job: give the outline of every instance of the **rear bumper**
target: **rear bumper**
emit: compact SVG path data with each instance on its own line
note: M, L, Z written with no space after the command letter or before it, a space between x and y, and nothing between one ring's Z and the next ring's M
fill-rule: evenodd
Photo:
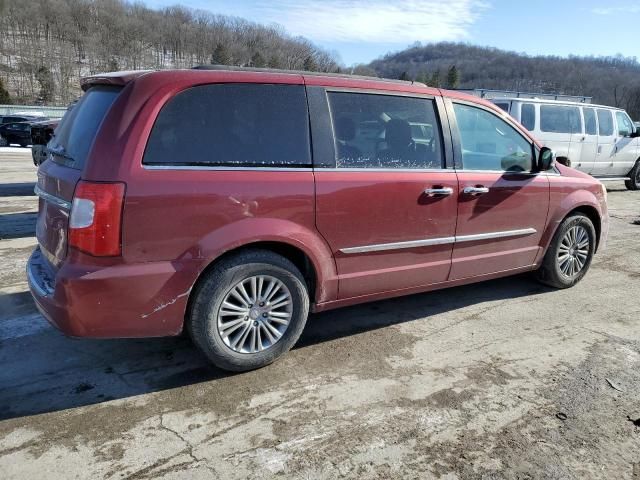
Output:
M38 247L30 257L27 266L27 277L31 293L39 310L51 324L67 335L78 337L112 338L152 337L178 335L182 330L186 308L193 276L185 270L177 271L171 262L159 262L131 265L124 264L104 266L66 263L54 273Z

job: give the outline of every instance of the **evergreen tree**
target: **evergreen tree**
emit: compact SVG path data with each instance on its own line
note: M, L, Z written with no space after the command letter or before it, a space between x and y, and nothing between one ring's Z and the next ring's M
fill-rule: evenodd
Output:
M431 76L427 83L427 85L432 87L439 88L441 87L440 71L436 70Z
M5 89L2 79L0 79L0 104L5 104L3 105L12 104L9 92Z
M315 61L312 56L308 56L305 60L303 65L303 69L306 71L317 71L318 67Z
M403 71L399 77L399 80L408 81L410 81L410 78L407 72L405 71Z
M40 66L34 75L36 79L40 85L40 91L37 99L38 103L43 104L47 104L52 102L54 95L55 83L53 75L49 68L45 66Z
M226 47L222 44L218 43L211 57L211 63L214 65L231 65L231 56L228 51Z
M258 68L262 68L266 66L266 62L262 55L261 56L260 52L255 52L251 58L251 65L254 67Z
M448 70L446 86L450 89L454 89L458 88L460 82L459 79L459 73L455 65L452 65Z

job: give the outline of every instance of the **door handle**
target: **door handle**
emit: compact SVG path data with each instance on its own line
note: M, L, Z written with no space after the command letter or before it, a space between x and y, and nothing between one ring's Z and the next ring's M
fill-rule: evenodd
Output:
M425 194L429 196L447 196L453 194L453 189L449 187L443 187L439 188L429 188L424 190L424 194Z
M468 186L463 189L463 193L466 195L473 195L475 196L485 194L489 192L489 188L483 186L473 187Z

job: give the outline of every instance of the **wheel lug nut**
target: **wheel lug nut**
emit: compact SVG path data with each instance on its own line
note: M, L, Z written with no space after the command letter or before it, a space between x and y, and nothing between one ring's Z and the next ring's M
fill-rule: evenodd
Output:
M259 322L258 321L254 321L254 326L258 326L259 324Z
M266 318L268 315L266 312L261 315Z
M262 302L258 305L261 307L265 306L264 305L264 302Z

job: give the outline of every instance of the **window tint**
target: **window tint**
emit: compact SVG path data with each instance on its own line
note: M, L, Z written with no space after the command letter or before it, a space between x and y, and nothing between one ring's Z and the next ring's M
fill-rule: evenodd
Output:
M54 155L53 160L77 169L82 168L102 121L121 90L117 87L96 86L89 89L70 112L62 120L49 146L53 150L58 151L62 155Z
M522 171L531 171L533 167L532 146L520 133L499 117L483 109L460 104L453 104L462 144L462 158L463 168L467 170Z
M540 105L540 127L541 131L551 133L579 133L582 131L580 115L578 107L574 107L550 105Z
M598 109L597 113L599 128L599 135L610 136L614 134L614 128L613 123L612 112L608 110Z
M616 119L618 128L618 132L619 136L624 136L622 137L628 136L634 131L634 127L631 121L627 115L624 112L618 111L616 113Z
M596 116L595 110L591 108L585 108L583 109L585 124L585 133L588 135L597 135L597 131Z
M216 84L193 87L177 95L164 106L157 118L149 138L144 157L144 164L184 164L189 165L291 167L311 165L308 117L304 87L299 85L229 84Z
M531 131L535 129L535 106L532 104L522 104L521 109L521 123L527 130Z
M333 92L328 94L333 126L336 156L336 166L344 168L403 168L414 169L443 168L442 144L439 125L436 118L434 101L425 99L387 95Z

